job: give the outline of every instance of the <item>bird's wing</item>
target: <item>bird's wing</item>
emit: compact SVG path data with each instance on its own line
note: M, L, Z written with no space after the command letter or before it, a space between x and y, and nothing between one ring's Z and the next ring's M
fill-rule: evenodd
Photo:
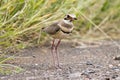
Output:
M60 28L58 24L60 22L56 22L54 23L49 26L45 28L44 29L45 32L52 35L56 33L60 30Z

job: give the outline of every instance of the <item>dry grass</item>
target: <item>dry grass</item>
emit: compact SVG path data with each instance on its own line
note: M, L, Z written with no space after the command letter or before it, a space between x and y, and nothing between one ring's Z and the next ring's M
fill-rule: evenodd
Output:
M92 38L97 37L107 37L103 32L105 32L107 34L114 37L113 34L117 34L120 32L119 29L120 11L119 13L120 5L120 1L118 0L114 1L110 0L104 0L100 1L94 0L85 0L87 1L81 0L70 0L72 1L66 0L34 0L36 1L30 0L1 0L0 9L0 31L1 29L0 36L0 41L1 48L9 48L14 47L19 49L20 48L24 48L29 45L38 44L38 42L42 42L43 39L44 41L44 36L45 34L40 35L40 31L41 27L46 26L55 20L61 18L66 14L68 13L72 13L76 14L79 19L79 20L75 22L76 28L75 34L81 34L81 35L85 37L82 37L78 35L78 38L85 39L89 37L87 36L93 35L91 36ZM96 26L98 26L103 31L102 33Z

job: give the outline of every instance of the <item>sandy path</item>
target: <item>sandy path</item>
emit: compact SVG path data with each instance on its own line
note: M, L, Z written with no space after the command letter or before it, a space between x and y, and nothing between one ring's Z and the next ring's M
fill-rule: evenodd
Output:
M19 53L17 53L16 59L9 62L11 63L24 68L25 69L23 72L6 76L1 76L1 78L0 80L120 80L120 61L113 60L113 57L116 56L120 55L120 51L117 46L115 46L112 42L108 41L102 41L100 45L88 45L87 43L87 47L85 46L78 45L74 47L71 47L71 43L69 41L68 43L64 42L60 45L59 51L60 55L60 63L62 67L62 69L55 69L51 66L54 65L50 62L52 62L52 57L50 53L50 48L46 46L42 47L34 47L26 49ZM118 43L120 44L119 40Z

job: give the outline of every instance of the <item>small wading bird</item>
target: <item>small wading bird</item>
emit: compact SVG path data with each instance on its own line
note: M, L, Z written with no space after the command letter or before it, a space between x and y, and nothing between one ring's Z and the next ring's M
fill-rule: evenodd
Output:
M73 23L71 23L75 20L77 20L76 16L73 14L69 14L65 16L64 19L58 21L54 23L47 27L43 28L42 28L44 32L48 33L52 38L53 36L53 40L51 48L52 57L53 57L54 66L59 68L60 67L59 62L59 55L57 49L61 41L61 39L63 39L67 37L68 35L69 37L69 35L72 31L74 27ZM58 42L55 46L55 40L58 39ZM56 66L56 62L57 60L57 64ZM55 54L54 52L55 50Z

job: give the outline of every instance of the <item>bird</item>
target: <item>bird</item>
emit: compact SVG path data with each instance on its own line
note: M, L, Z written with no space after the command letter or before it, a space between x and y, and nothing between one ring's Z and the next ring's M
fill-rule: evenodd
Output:
M74 14L67 14L67 16L66 14L64 18L53 23L46 27L42 28L43 31L50 35L53 39L51 46L51 51L53 59L53 62L54 66L60 68L59 59L58 47L62 39L64 39L68 36L70 35L70 32L71 34L74 28L73 21L76 20L77 20L76 15ZM58 40L57 44L55 44L55 40ZM57 65L56 63L57 61Z

